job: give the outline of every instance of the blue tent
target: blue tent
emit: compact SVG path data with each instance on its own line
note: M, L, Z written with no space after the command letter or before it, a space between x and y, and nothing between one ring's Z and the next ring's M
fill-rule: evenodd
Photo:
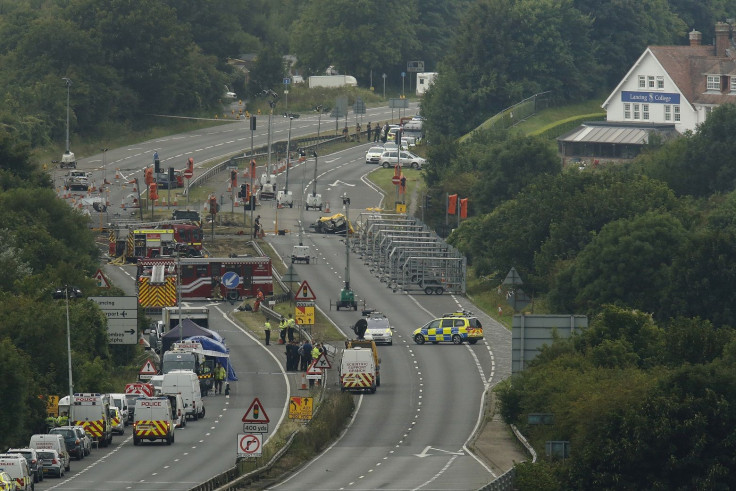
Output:
M238 379L230 361L229 354L229 350L223 343L205 336L192 336L186 339L188 341L201 343L203 349L209 352L206 356L214 356L219 363L227 370L227 381L237 381ZM216 356L215 352L223 354L227 356Z
M201 336L213 339L224 345L224 338L218 333L212 330L200 326L192 320L188 318L185 318L175 327L162 336L162 352L168 351L173 343L178 342L180 338L189 338L195 336Z

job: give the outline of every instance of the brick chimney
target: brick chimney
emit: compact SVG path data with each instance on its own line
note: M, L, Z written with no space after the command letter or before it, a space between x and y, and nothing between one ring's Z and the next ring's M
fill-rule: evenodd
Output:
M702 37L702 33L693 29L689 34L690 46L700 46L701 44Z
M729 24L722 22L717 22L715 26L715 56L720 57L726 57L728 56L726 51L729 47L730 43L730 28Z

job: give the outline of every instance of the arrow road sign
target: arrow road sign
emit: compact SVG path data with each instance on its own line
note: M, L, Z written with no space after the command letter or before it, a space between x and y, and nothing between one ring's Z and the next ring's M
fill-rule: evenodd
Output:
M138 307L137 297L133 296L122 296L120 297L89 297L89 300L94 301L105 314L107 318L108 339L110 344L136 344L138 340L137 337L137 327Z
M229 289L234 289L238 287L240 283L240 277L236 272L230 271L225 273L222 277L221 281L224 286Z

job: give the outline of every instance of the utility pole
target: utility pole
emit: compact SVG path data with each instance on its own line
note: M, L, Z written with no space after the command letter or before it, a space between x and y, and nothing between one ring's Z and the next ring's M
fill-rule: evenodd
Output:
M65 77L61 79L64 80L67 88L67 100L66 123L66 153L70 153L70 133L69 129L70 123L70 88L73 82L69 78Z

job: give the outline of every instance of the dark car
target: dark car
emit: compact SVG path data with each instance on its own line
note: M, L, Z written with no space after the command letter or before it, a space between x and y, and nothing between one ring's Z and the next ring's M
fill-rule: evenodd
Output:
M84 442L79 437L73 428L68 427L66 428L54 428L49 431L50 434L61 434L64 438L67 450L70 455L76 457L77 460L81 460L85 456L84 447Z
M27 460L30 472L34 479L34 482L38 482L43 480L43 467L38 455L37 450L29 448L11 448L5 453L11 453L22 454Z

